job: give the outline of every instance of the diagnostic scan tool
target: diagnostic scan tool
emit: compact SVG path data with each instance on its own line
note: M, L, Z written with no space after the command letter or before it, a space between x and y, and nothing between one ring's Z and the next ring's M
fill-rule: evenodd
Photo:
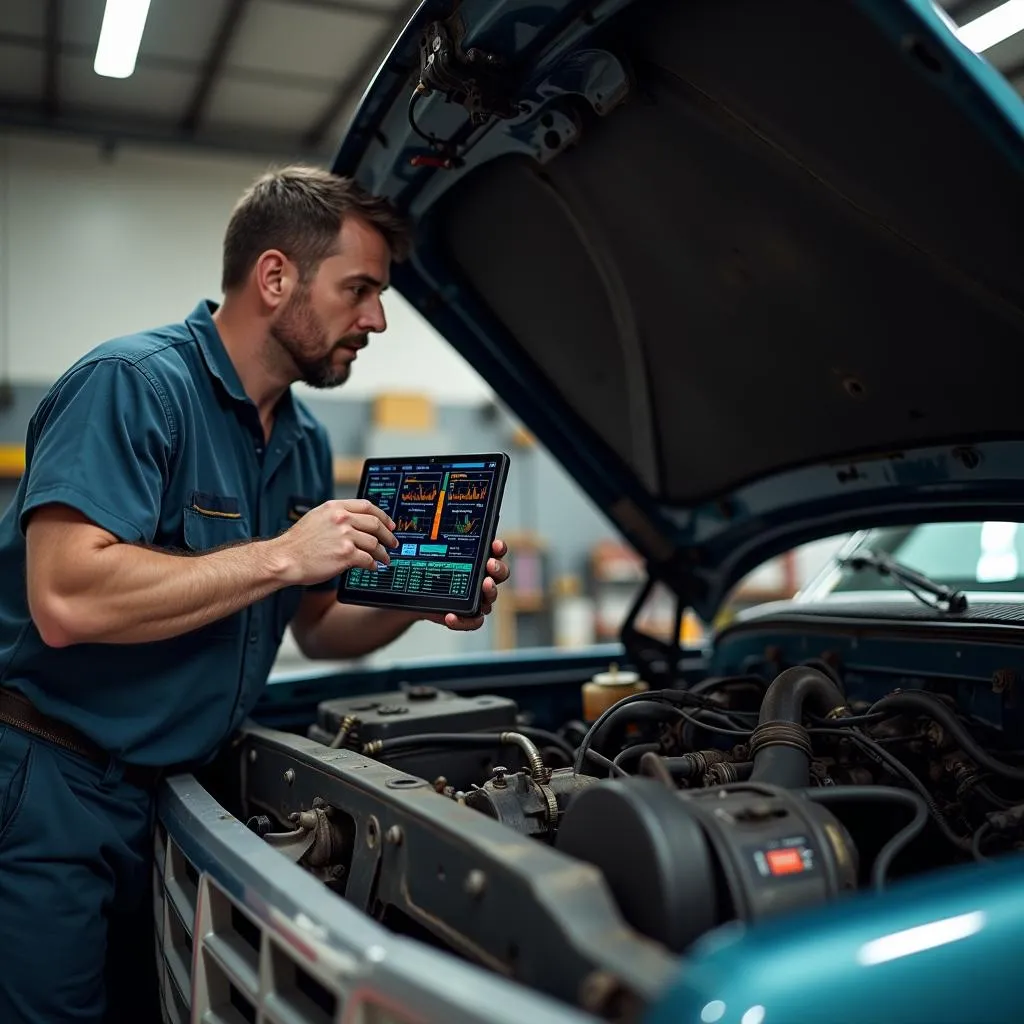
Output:
M337 599L345 603L473 616L480 612L481 590L495 533L509 466L509 456L500 453L367 460L364 465L358 494L385 512L397 524L393 531L400 545L389 552L391 565L377 564L376 570L356 568L343 573Z

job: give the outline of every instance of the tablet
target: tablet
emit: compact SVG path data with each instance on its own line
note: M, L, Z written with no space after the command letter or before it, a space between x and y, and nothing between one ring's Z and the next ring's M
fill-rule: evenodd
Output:
M482 586L495 533L509 466L507 454L490 454L371 459L364 463L358 494L384 511L397 524L394 533L400 545L390 552L391 565L377 564L377 570L355 568L342 574L337 599L344 603L472 616L479 613Z

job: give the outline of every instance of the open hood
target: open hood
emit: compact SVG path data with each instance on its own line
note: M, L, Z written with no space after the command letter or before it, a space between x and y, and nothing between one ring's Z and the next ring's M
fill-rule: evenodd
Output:
M731 585L760 562L805 540L858 527L943 519L1024 518L1024 103L998 73L959 42L944 15L927 0L466 0L423 3L366 92L333 167L392 199L419 225L416 252L393 272L395 285L479 372L565 466L645 558L652 573L704 617L711 617Z

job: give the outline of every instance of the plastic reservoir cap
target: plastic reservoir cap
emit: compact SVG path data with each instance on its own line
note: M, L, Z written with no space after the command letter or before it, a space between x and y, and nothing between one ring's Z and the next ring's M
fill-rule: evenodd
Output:
M639 674L633 671L621 671L617 664L613 663L610 667L608 672L600 673L593 676L591 682L597 685L608 686L629 686L637 684L640 680Z

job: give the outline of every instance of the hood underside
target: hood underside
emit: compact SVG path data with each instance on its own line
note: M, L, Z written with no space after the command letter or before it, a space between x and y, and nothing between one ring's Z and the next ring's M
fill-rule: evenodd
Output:
M389 195L418 222L419 238L414 258L395 270L395 283L469 360L563 462L665 579L706 614L741 573L795 541L828 531L907 517L971 517L993 502L1006 516L1010 484L1024 476L1024 422L1018 401L1024 373L1024 118L1017 93L963 46L925 0L644 0L591 3L464 2L421 7L365 98L334 167ZM448 77L408 109L421 69L419 43L439 36ZM495 70L475 81L472 69L489 60Z

